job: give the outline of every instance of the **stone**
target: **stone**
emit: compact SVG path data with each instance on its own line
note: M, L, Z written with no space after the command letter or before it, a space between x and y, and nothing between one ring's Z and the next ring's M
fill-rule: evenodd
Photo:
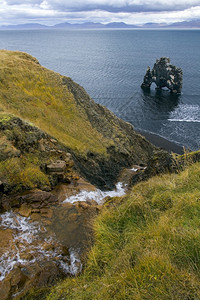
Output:
M1 300L5 300L9 299L9 297L11 286L9 280L3 280L5 281L1 281L0 284L0 290Z
M13 243L14 239L13 241L13 233L12 229L0 229L0 256L1 256L8 251L12 247Z
M40 211L43 217L44 216L48 218L51 219L53 215L53 210L49 208L42 208Z
M157 86L158 90L164 87L166 87L173 93L181 93L182 85L182 80L183 74L182 69L170 64L170 59L166 57L162 57L159 59L157 59L151 72L150 67L148 67L142 83L141 88L145 89L149 89L152 83L154 82Z
M18 212L21 216L25 217L29 217L31 215L31 211L32 211L30 207L28 207L25 203L23 204L22 204Z
M50 139L50 140L53 144L57 144L57 140L53 139Z
M43 140L40 140L38 143L38 150L42 152L45 152L46 150L45 146L43 142Z
M78 201L78 206L84 209L87 209L91 206L89 204L83 201Z
M57 202L57 197L51 193L37 189L30 191L24 195L21 195L17 197L16 198L19 203L25 203L29 205L30 205L30 207L34 209L38 209L46 206L50 203L54 203Z
M61 160L58 160L48 165L47 166L47 170L49 173L56 172L64 172L66 168L66 162Z

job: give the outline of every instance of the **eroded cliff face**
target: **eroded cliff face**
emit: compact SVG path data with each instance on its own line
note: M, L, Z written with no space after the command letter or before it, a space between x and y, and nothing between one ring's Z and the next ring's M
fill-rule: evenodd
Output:
M7 135L6 130L1 131L5 139L14 144L11 145L16 156L20 159L23 152L27 152L30 157L31 150L36 147L40 154L44 152L50 165L57 160L62 160L62 154L55 155L55 159L50 158L56 151L49 146L45 147L46 142L42 140L44 135L49 135L48 139L55 140L58 148L62 148L63 153L70 153L74 162L76 171L92 183L99 187L106 189L113 187L119 173L124 167L129 167L133 164L141 165L147 165L149 160L154 154L156 148L140 135L136 134L131 125L117 118L114 114L104 107L95 103L89 96L82 87L75 83L69 78L42 67L37 60L25 53L6 51L0 51L0 108L3 114L8 112L20 117L21 121L17 120L15 125L10 131L10 136ZM37 126L42 133L34 135L30 135L30 130L27 126L21 125L23 119ZM35 156L41 164L37 163L40 172L44 172L42 165L44 162L43 155L39 155L34 149L33 153L32 163L35 164ZM21 131L19 141L23 135L27 143L17 142L18 137L10 138L15 131ZM12 157L8 156L2 158L4 162ZM46 183L48 185L47 180L42 177ZM2 138L2 145L5 144Z

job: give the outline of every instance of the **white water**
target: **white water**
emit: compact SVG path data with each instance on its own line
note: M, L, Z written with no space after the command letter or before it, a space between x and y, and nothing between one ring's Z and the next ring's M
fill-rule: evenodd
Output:
M54 260L55 257L59 258L57 262L58 266L63 269L64 272L73 275L75 275L81 271L82 266L77 252L73 249L69 249L70 257L63 257L61 253L62 253L58 246L55 250L51 248L52 243L57 243L55 237L49 237L45 227L41 227L38 222L30 222L30 218L23 217L16 214L11 211L1 215L0 229L13 229L13 241L14 247L8 249L0 258L0 281L2 281L9 272L13 269L15 265L26 265L43 259ZM29 259L24 259L22 255L27 253L31 255ZM43 246L45 241L47 247L47 251ZM50 249L48 251L48 244Z
M183 104L178 107L172 112L171 113L170 117L168 120L168 121L173 122L185 122L200 123L200 106L198 105L189 105Z
M104 199L109 196L109 197L113 197L120 196L118 197L125 195L125 188L121 182L120 182L116 184L116 189L112 191L102 191L99 189L94 190L96 191L84 191L84 190L77 194L78 195L71 196L67 198L62 202L64 203L68 202L73 203L79 201L95 200L98 204L102 204Z
M67 274L75 275L81 272L82 266L79 256L78 250L70 248L69 251L69 257L63 257L61 249L55 246L56 250L51 247L52 243L57 244L56 238L49 235L45 227L40 225L38 222L31 222L30 218L23 217L11 211L10 211L0 215L0 229L13 229L13 241L14 247L10 248L0 257L0 281L2 281L9 272L17 265L26 265L43 259L54 260L54 258L58 258L57 263L60 268ZM125 188L121 182L116 185L116 189L112 191L108 191L104 192L98 189L94 191L82 191L76 195L68 198L63 202L68 202L72 203L79 201L95 200L97 203L102 204L104 199L109 196L110 197L121 196L125 195ZM23 258L23 254L28 254L32 256L28 259ZM43 246L45 242L47 246L47 251ZM50 249L48 251L48 244Z

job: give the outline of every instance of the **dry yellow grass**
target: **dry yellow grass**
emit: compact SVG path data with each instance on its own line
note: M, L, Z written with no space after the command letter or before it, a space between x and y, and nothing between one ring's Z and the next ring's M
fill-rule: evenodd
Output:
M88 150L97 153L106 154L106 147L109 145L110 141L106 139L96 130L92 127L84 110L77 106L73 95L63 83L63 76L40 66L37 60L25 53L0 50L0 110L11 113L33 123L40 128L49 134L55 137L62 143L74 150L80 153L85 154Z

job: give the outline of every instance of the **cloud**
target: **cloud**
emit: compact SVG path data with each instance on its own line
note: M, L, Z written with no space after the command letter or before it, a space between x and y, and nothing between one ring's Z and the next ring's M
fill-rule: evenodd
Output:
M196 6L200 5L200 0L167 0L169 1L163 0L72 0L33 0L8 0L4 1L8 6L23 5L30 5L30 7L38 6L43 9L48 9L60 11L84 11L99 10L113 12L136 12L169 11L178 11L187 9Z
M99 10L111 12L144 12L175 11L179 11L187 9L196 6L200 5L200 0L175 0L177 1L171 0L167 0L169 1L163 0L72 0L74 1L69 0L65 1L66 0L47 0L49 1L44 1L49 8L57 10L74 11L84 11Z
M66 21L71 22L84 22L86 21L101 22L105 23L122 21L131 24L136 24L150 22L167 22L167 23L192 19L196 18L200 18L200 0L167 0L91 0L22 0L10 0L2 1L0 0L0 25L5 24L11 24L35 22L36 21L48 25Z

